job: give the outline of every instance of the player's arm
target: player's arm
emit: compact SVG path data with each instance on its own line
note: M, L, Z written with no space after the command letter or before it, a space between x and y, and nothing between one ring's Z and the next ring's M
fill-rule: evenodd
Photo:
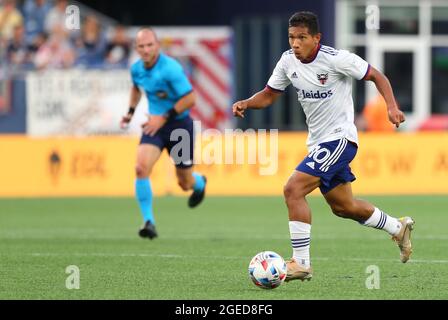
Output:
M142 94L140 90L136 85L132 85L131 91L130 94L130 100L128 112L125 116L123 116L120 124L121 128L125 128L130 122L137 106L141 98Z
M364 80L368 80L374 82L377 89L384 98L386 103L388 112L389 120L392 123L398 128L401 123L405 121L405 117L403 113L399 108L396 102L390 82L386 76L375 68L371 66L367 74L364 78Z
M193 91L191 91L183 96L183 97L179 99L172 109L166 114L165 113L165 118L168 120L174 118L178 115L189 109L190 109L195 105L196 97Z
M233 114L237 117L244 118L244 113L246 109L261 109L273 104L278 98L282 93L273 90L267 87L263 90L258 92L254 95L248 99L236 102L233 106Z
M169 110L166 114L162 115L154 115L149 118L147 122L142 125L143 131L146 135L154 136L157 132L167 121L175 119L178 115L187 110L193 107L195 103L195 95L193 91L190 92L181 97L176 103L173 108Z

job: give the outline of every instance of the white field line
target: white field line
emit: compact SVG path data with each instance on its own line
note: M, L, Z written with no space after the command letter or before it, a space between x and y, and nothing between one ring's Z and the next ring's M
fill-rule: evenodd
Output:
M68 257L147 257L170 258L185 259L213 259L236 260L247 259L247 257L237 256L211 256L191 255L169 254L160 254L138 253L30 253L29 255L36 257L57 257L61 256ZM313 257L310 259L321 261L338 260L360 262L398 262L398 259L386 259L364 258L347 258L335 259L327 257ZM407 264L419 263L428 264L448 264L448 260L432 259L423 260L421 259L411 259Z
M90 232L76 231L65 231L51 234L51 231L47 232L32 233L24 232L0 232L0 239L19 239L23 240L27 239L32 240L38 239L41 240L68 239L72 240L76 239L101 240L132 240L139 239L136 233L131 235L107 234L100 234L98 230ZM269 235L257 233L258 234L248 233L223 231L222 233L219 232L212 235L196 234L182 234L166 233L160 236L162 240L189 240L202 239L245 240L257 239L264 240L289 240L288 234L271 234ZM339 240L388 240L389 236L385 233L381 233L376 235L368 234L363 236L357 235L345 235L341 236L327 235L311 236L311 241L328 240L336 241ZM416 235L412 234L412 240L448 240L448 235Z

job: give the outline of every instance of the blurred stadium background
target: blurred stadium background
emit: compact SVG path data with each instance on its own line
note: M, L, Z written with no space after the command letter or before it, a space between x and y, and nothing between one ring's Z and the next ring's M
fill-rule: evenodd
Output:
M417 215L426 210L434 216L420 216L421 234L428 256L420 256L420 260L438 261L434 270L441 282L425 291L426 297L446 298L446 241L448 237L446 229L431 227L448 221L444 214L448 203L448 1L436 0L383 1L315 0L310 1L276 0L241 1L235 6L224 0L204 1L195 0L133 1L0 0L0 227L3 250L0 298L64 298L63 283L53 286L55 270L50 264L67 263L96 264L114 254L114 245L119 242L123 259L131 259L147 249L136 237L135 230L140 218L133 194L135 152L147 103L143 98L129 130L119 130L119 120L127 110L130 84L129 67L136 58L131 42L139 27L149 25L155 28L165 52L179 59L186 69L199 98L192 114L204 129L279 129L279 160L277 174L263 177L258 172L264 164L199 164L197 169L208 176L208 198L196 216L182 214L185 198L172 196L183 195L174 178L174 171L167 156L159 161L152 177L154 193L161 198L155 201L156 215L160 217L161 239L151 244L152 258L166 265L163 253L176 251L173 238L180 232L173 227L189 226L186 239L191 241L186 251L203 257L216 250L213 245L230 248L222 254L236 265L235 279L245 278L246 259L270 245L285 256L289 254L285 209L281 200L283 183L305 154L306 122L293 90L289 90L272 108L248 114L245 120L234 120L230 114L233 101L244 98L263 88L282 52L288 49L287 20L293 12L307 10L319 15L324 44L353 51L384 72L390 79L400 106L406 113L407 121L397 133L387 124L385 108L373 85L360 81L353 83L357 125L361 133L359 153L352 167L359 180L353 185L356 193L389 205L397 211L403 208ZM178 295L160 294L143 286L137 295L119 285L101 294L76 295L80 298L276 298L272 293L262 296L254 291L232 295L232 287L228 285L208 295L183 291ZM347 294L336 280L330 284L318 283L299 298L358 298L367 291ZM324 227L315 236L324 240L331 226L340 224L330 217L330 212L317 197L312 202L322 212ZM66 29L68 5L79 7L80 30ZM22 262L32 266L49 264L39 270L40 283L51 289L46 296L36 283L30 290L29 283L35 278ZM366 27L366 20L376 14L369 5L379 7L379 29ZM403 288L370 298L399 298ZM410 284L426 265L417 265L408 275ZM334 295L320 295L319 286L335 286ZM121 276L119 254L110 277ZM409 298L419 298L418 289L425 290L425 284L417 284ZM223 224L217 234L208 230L218 222ZM249 197L264 195L268 205ZM298 298L287 290L280 298ZM369 239L356 231L354 239ZM322 264L334 269L322 254ZM261 230L272 235L253 237ZM239 245L236 238L247 245L232 252ZM232 210L226 220L226 204ZM211 239L213 243L205 245L201 239ZM337 254L327 248L326 257ZM138 270L148 267L143 261ZM385 265L394 264L385 258ZM353 256L364 254L355 250ZM363 270L359 269L362 284Z

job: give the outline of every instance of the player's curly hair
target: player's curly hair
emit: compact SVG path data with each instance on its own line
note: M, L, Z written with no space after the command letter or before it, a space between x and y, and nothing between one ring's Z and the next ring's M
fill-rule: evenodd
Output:
M303 11L301 12L297 12L293 14L289 20L289 27L296 27L300 26L303 27L307 27L311 35L315 35L320 32L320 29L317 15L311 12Z

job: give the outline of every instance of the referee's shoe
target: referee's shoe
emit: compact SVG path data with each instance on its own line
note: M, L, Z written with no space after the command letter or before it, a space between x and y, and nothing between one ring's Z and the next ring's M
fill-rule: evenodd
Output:
M205 195L205 191L207 182L207 178L204 176L202 176L204 180L204 189L203 187L202 191L194 191L190 197L188 201L188 206L191 208L193 208L199 205L203 200Z
M147 221L144 225L139 231L139 236L143 238L148 238L151 240L157 237L158 235L156 231L155 225L154 225L149 221Z

